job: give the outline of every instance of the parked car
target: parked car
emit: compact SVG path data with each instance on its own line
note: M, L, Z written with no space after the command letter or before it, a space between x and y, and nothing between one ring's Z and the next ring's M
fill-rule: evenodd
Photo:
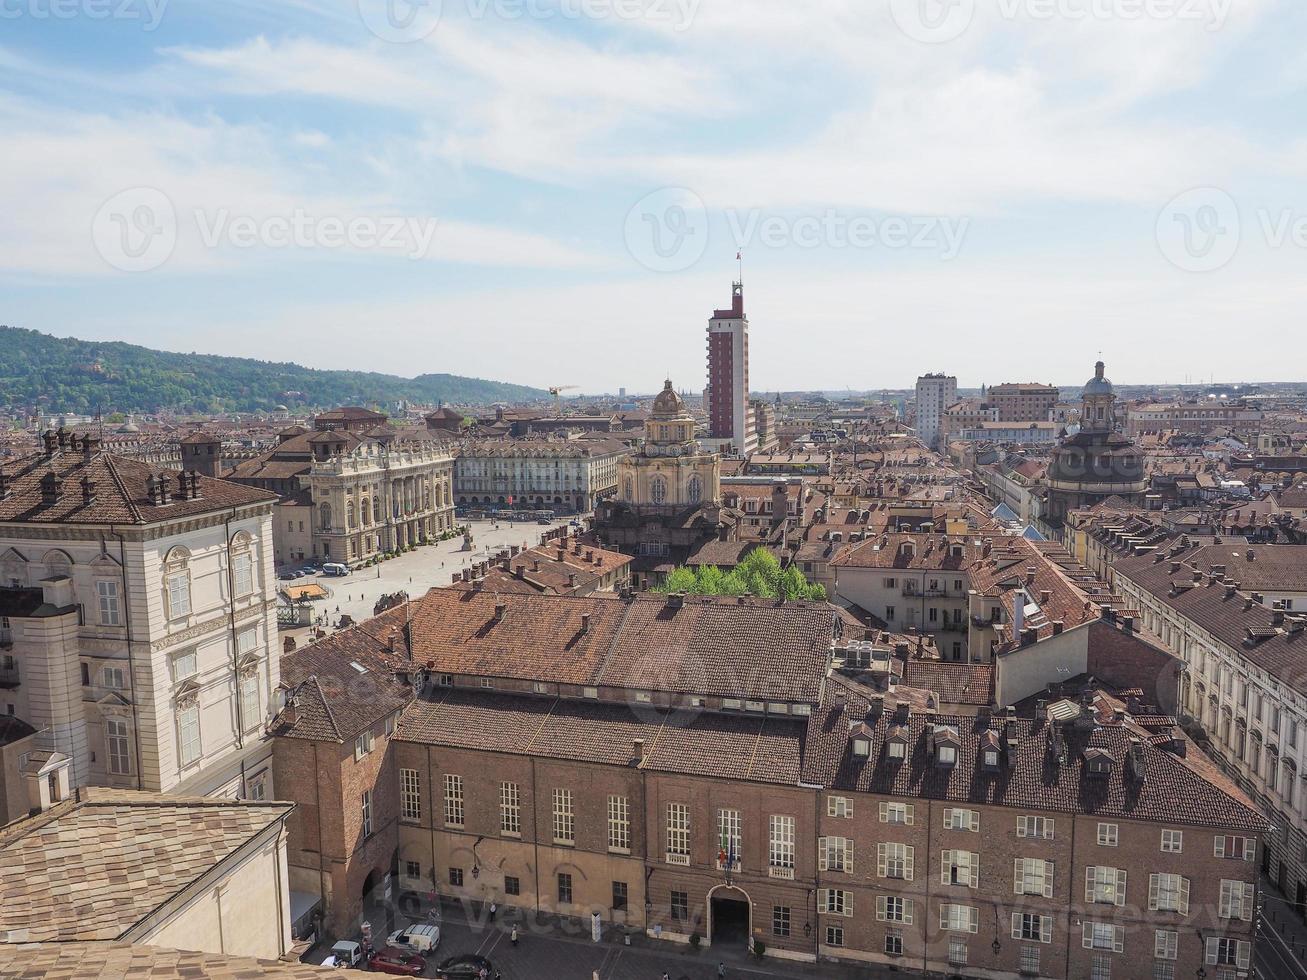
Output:
M441 936L439 926L427 924L415 924L391 933L387 940L387 946L412 954L425 954L437 949Z
M426 960L421 956L391 947L386 947L374 953L369 960L369 968L374 971L393 975L420 976L426 967Z
M297 575L296 571L292 569L288 569L281 572L278 576L279 580L286 581L293 580Z
M493 976L493 967L491 961L485 957L475 954L461 954L447 959L438 965L435 976L440 980L467 980L479 977L483 968L488 976Z
M535 522L539 525L548 525L552 522L548 519L544 518L540 518Z
M322 966L337 968L350 967L359 967L363 959L363 950L359 943L347 940L342 940L335 943L332 947L329 956L323 961Z

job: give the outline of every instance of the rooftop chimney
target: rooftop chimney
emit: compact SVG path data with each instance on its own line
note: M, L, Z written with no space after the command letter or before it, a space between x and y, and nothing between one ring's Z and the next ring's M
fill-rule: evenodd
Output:
M95 483L86 476L83 476L81 480L81 487L84 506L90 506L96 502L96 492Z
M645 749L645 742L643 738L635 738L633 745L634 753L633 757L637 764L641 764L646 760Z
M55 472L49 471L40 479L40 486L43 506L52 506L58 503L62 494L62 480Z
M7 498L10 491L10 479L0 466L0 500Z
M586 633L590 632L591 622L591 613L584 613L581 617L581 632Z
M496 622L501 621L505 618L507 607L506 603L500 602L495 604L494 619Z

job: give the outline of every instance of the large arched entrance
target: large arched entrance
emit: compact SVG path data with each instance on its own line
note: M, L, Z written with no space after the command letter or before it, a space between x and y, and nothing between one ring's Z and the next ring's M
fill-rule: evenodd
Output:
M748 895L740 888L728 885L718 885L708 893L709 935L711 943L732 946L747 946L751 940L752 928L752 906Z

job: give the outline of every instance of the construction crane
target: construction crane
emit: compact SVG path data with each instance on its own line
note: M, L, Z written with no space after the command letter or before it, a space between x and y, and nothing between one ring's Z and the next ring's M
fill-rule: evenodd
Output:
M564 391L574 390L579 387L575 385L561 385L559 386L551 386L547 389L554 399L555 403L555 417L561 417L560 398L560 393Z

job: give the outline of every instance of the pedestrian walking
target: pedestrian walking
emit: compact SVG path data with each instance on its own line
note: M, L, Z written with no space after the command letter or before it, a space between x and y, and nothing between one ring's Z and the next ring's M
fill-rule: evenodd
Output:
M489 922L494 923L497 910L497 904L494 902L492 902L489 907Z
M510 941L512 946L515 947L518 945L518 929L516 925L514 925L511 930Z
M726 969L723 962L719 961L717 975L720 980L726 976Z

